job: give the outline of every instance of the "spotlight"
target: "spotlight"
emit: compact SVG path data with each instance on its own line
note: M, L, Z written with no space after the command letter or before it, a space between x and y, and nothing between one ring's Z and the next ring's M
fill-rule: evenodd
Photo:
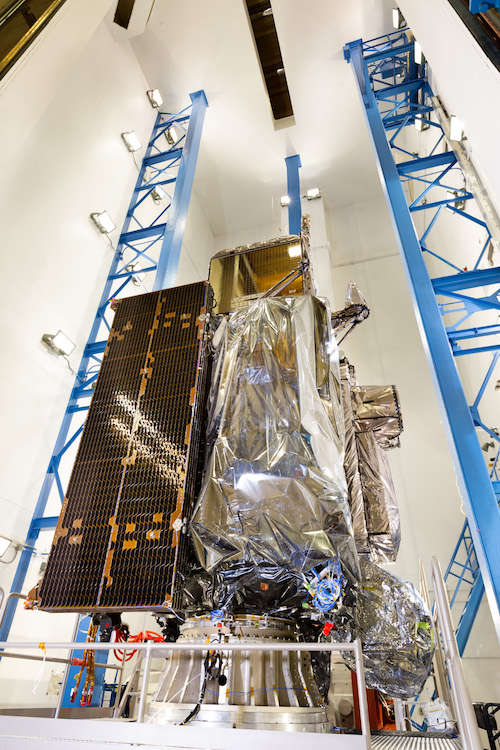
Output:
M458 210L465 210L465 200L460 199L458 191L452 191L448 190L446 195L448 203L453 203L453 207ZM453 209L447 204L446 210L452 213L454 213Z
M157 185L151 192L151 196L156 204L160 203L162 199L166 196L166 193L160 185Z
M134 285L140 286L142 281L146 278L146 272L142 272L142 268L138 261L130 264L125 267L126 272L133 272L137 271L131 278Z
M307 200L314 200L320 198L321 198L321 192L319 188L312 188L307 191Z
M127 147L130 152L134 152L139 150L141 148L141 144L137 135L134 131L124 132L120 134Z
M429 117L429 113L424 113L415 117L415 122L414 122L416 130L422 132L430 128Z
M151 105L154 108L158 108L163 104L163 100L158 89L153 89L146 92Z
M68 356L75 349L75 345L60 329L58 333L53 335L49 334L43 334L42 338L42 342L57 355Z
M423 54L422 49L418 41L415 41L414 46L414 57L415 63L419 65L423 65L425 61L425 58Z
M449 137L451 141L461 141L464 139L463 124L455 115L451 115L449 121L450 129L449 133Z
M406 21L399 8L393 8L392 13L393 29L400 29L406 27Z
M116 227L106 211L101 212L95 212L90 214L90 217L101 233L108 234L113 231Z
M290 196L286 195L283 195L280 200L282 208L283 207L285 207L289 205L291 201L291 200Z
M165 136L169 145L172 146L176 144L180 140L184 133L179 128L172 124L165 132Z
M6 538L2 536L0 536L0 558L3 557L3 556L10 546L11 544L11 540Z

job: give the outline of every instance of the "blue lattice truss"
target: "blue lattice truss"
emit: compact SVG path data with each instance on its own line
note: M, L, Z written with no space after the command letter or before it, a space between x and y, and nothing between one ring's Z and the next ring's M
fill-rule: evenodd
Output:
M466 601L457 629L457 641L463 653L485 588L497 631L500 638L500 516L496 494L500 485L496 471L499 453L499 436L481 417L480 405L499 358L500 268L491 265L493 254L492 236L475 203L454 152L447 141L438 117L434 113L433 94L426 77L426 66L415 62L414 43L407 31L399 31L367 42L358 40L345 46L345 57L353 68L402 258L419 327L448 436L467 519L446 574L448 585L456 578L453 603ZM471 246L467 267L434 245L432 233L445 211L453 212L463 221L472 223L483 234L479 251ZM478 393L470 407L457 369L455 358L486 353L492 357ZM477 434L479 427L497 448L490 473ZM426 148L425 156L419 156L408 144L418 136ZM446 274L431 279L427 266L433 269L441 267ZM483 325L485 312L489 314L488 325ZM415 130L428 131L423 139ZM479 326L473 318L478 315L483 319ZM418 219L425 210L425 222Z
M167 288L174 285L180 254L207 102L204 92L200 90L190 95L191 105L179 113L158 112L156 119L138 174L133 193L87 343L84 350L75 381L39 496L12 586L11 591L21 592L40 531L55 528L58 518L44 516L51 492L55 490L62 504L65 494L65 483L62 463L79 440L113 319L112 300L146 290L143 280L154 273L153 290ZM0 641L7 641L15 612L16 598L10 602L0 633Z

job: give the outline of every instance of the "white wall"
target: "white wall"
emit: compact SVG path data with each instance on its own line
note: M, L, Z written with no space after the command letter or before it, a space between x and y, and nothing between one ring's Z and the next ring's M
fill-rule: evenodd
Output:
M2 396L2 428L0 439L0 534L24 541L74 379L64 360L49 353L40 341L43 333L55 333L60 327L78 346L70 358L74 370L78 365L113 256L109 243L95 228L89 217L91 211L107 210L119 228L123 221L138 171L119 134L133 128L145 145L156 116L144 94L149 87L128 42L116 43L105 23L98 24L101 16L87 18L99 3L70 2L66 4L81 11L71 24L72 47L59 36L58 25L48 27L45 46L31 51L20 72L16 68L0 91L0 110L6 110L23 125L9 130L2 157L2 192L0 202L0 223L2 227L2 268L0 301L4 323L0 329ZM178 283L186 283L207 277L208 261L213 251L213 237L197 197L193 194L179 267ZM20 605L11 632L11 639L34 640L70 639L75 617L25 612ZM0 702L45 703L45 687L51 669L46 669L36 697L30 692L39 666L23 665L21 681L18 661L1 660L0 677L15 676L15 688L0 678ZM28 591L40 577L40 565L50 547L52 532L42 534L23 589ZM0 565L0 586L8 592L18 560L9 565ZM37 82L36 98L26 101L25 83L34 74ZM54 492L49 503L48 514L59 514L59 502ZM12 124L7 117L2 117L2 128ZM118 230L111 237L116 244ZM130 293L141 291L131 286Z
M471 157L483 180L490 197L500 213L500 150L498 146L498 123L500 115L500 73L483 52L461 19L447 0L399 0L398 4L415 36L420 44L433 72L437 87L449 114L454 114L463 122Z

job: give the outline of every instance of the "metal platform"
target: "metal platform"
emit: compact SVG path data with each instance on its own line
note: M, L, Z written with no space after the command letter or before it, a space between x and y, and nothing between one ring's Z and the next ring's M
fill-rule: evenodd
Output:
M461 740L457 737L444 736L438 733L413 733L387 732L387 733L376 735L371 737L371 744L373 749L380 750L389 750L393 748L397 748L397 750L461 750L463 746Z

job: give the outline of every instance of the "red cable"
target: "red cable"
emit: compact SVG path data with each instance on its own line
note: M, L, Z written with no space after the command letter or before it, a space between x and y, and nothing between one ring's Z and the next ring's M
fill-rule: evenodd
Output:
M148 640L151 641L164 643L163 637L156 632L147 630L136 635L130 635L128 638L128 642L137 643L143 642ZM125 643L127 641L122 630L115 629L115 642L120 643ZM115 657L118 661L122 661L124 652L123 650L117 649L114 652ZM129 653L125 658L125 662L130 661L137 652L137 649Z

